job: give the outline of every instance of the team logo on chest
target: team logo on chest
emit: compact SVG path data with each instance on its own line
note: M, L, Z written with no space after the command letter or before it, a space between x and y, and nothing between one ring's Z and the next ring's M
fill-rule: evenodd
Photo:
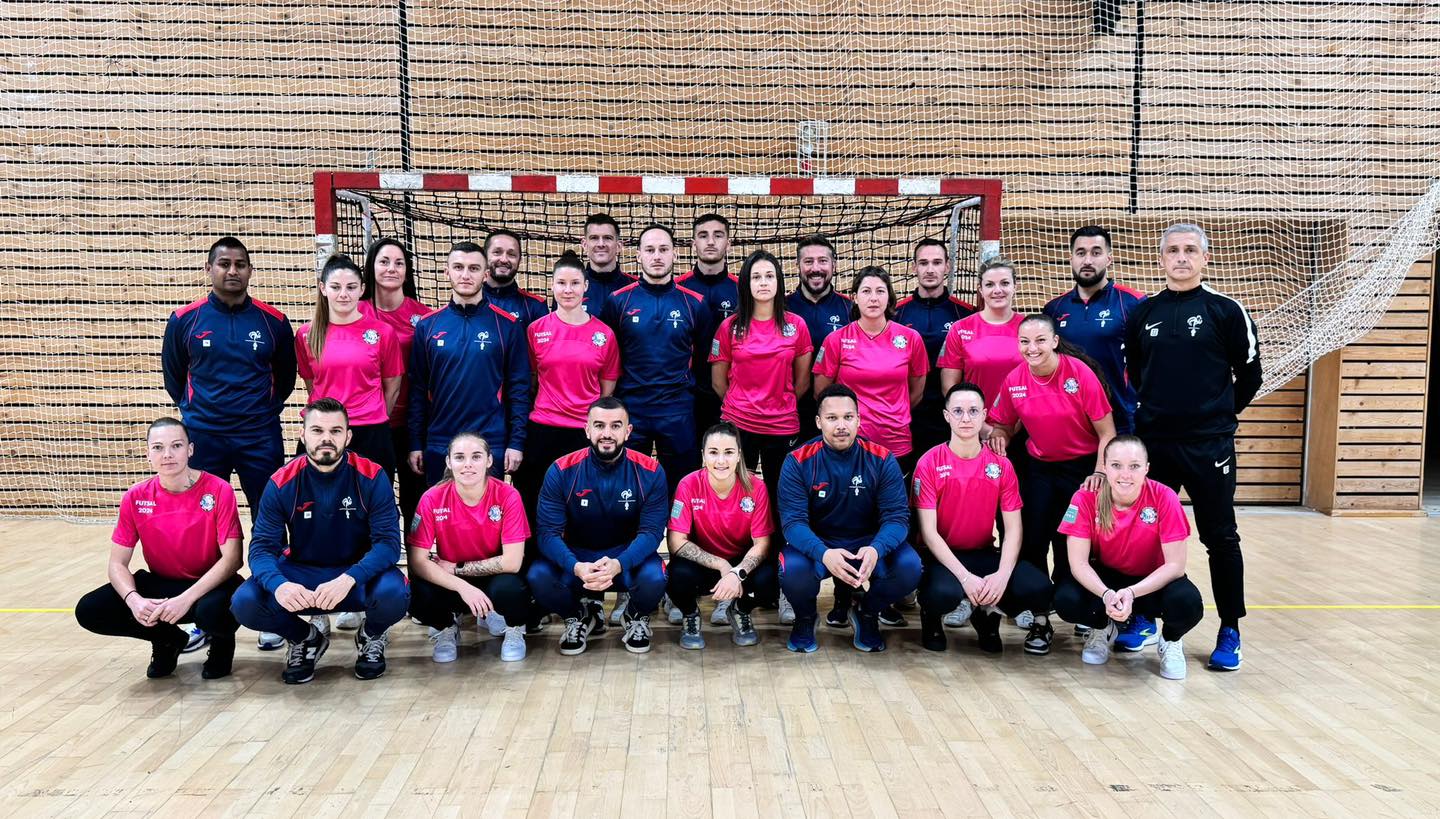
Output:
M795 336L797 332L796 328L793 324L786 322L788 323L782 324L781 333L783 337L790 338Z
M742 512L749 514L753 512L755 508L754 498L747 496L741 498L739 505Z
M903 336L894 336L892 339L892 344L896 349L903 350L907 348L908 344L908 339Z
M1203 317L1196 315L1188 318L1186 322L1190 330L1191 337L1195 337L1199 328L1203 323Z
M852 477L851 482L852 493L856 496L858 496L862 490L866 489L863 478L862 476L857 475Z
M596 332L592 335L591 340L592 344L597 347L602 348L607 344L607 338L602 332Z
M994 463L990 463L985 468L984 472L985 476L993 481L999 479L1002 471L999 465Z
M629 489L624 489L620 494L620 501L625 511L629 511L631 506L634 502L633 497L633 492Z
M669 313L669 319L672 324L672 328L678 329L679 324L683 317L681 311L677 310L671 310Z
M503 516L502 510L499 505L492 505L488 512L488 519L497 523L501 521Z
M490 332L481 330L477 333L476 342L480 344L480 349L483 351L490 342Z
M345 515L347 520L351 519L354 504L353 499L349 496L345 496L341 502L341 508Z
M828 321L831 331L838 330L841 325L841 318L837 315L832 315L828 317Z
M828 482L822 482L822 483L812 486L812 490L816 492L817 498L825 498L827 495L827 490Z
M727 315L734 310L732 302L728 300L722 300L719 305L722 311L725 311Z
M1113 319L1110 318L1112 310L1106 309L1097 312L1097 319L1099 324L1102 329L1106 327L1107 323Z
M1140 516L1141 521L1146 524L1152 524L1156 523L1158 516L1154 507L1147 506L1142 509Z
M954 322L947 322L943 325L943 329L948 333L953 326Z
M205 493L200 500L199 504L201 509L206 512L212 511L215 507L215 503L216 503L214 495L210 493Z
M1072 377L1066 379L1063 384L1063 390L1068 394L1073 395L1079 392L1079 387L1078 380Z
M252 346L252 351L258 351L258 347L263 337L262 331L257 330L253 330L248 333L248 337Z
M368 329L363 333L362 338L365 343L369 345L377 345L379 340L379 335L377 331L373 329Z
M440 331L433 334L431 337L434 341L436 347L445 347L445 341L444 337L448 331Z

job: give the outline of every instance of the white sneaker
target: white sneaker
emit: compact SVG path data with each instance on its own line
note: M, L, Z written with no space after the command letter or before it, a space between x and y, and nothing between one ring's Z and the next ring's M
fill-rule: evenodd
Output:
M432 660L437 663L447 663L454 662L458 657L459 625L453 625L437 632L431 639L434 645L432 653Z
M1116 625L1112 620L1104 629L1094 629L1086 636L1081 658L1084 663L1094 665L1104 664L1108 661L1111 651L1111 646L1118 632Z
M661 607L666 613L666 617L668 622L673 625L678 625L682 623L683 619L683 615L678 608L674 606L667 594L662 600Z
M710 624L723 626L729 624L728 614L732 601L726 600L717 603L710 618Z
M1032 611L1027 610L1019 613L1015 618L1015 623L1018 628L1023 629L1028 629L1034 624L1034 615Z
M323 614L319 615L314 615L309 618L309 622L318 629L320 633L328 637L331 633L331 623L328 615Z
M359 612L343 612L336 617L335 628L345 630L355 630L360 628L363 624L363 614Z
M1160 674L1163 678L1171 680L1184 680L1187 675L1187 662L1184 653L1182 640L1168 641L1161 638L1158 644L1158 651L1160 659Z
M526 655L527 651L524 633L526 629L522 626L508 627L503 630L504 638L501 648L500 659L505 662L513 662L523 660Z
M793 625L796 619L796 614L790 602L782 592L779 596L778 601L778 620L780 624Z
M493 610L483 618L483 625L491 636L498 636L505 635L508 631L506 619Z
M630 594L626 592L621 592L617 594L616 604L609 617L609 622L613 624L621 624L623 619L624 613L629 604Z
M952 628L959 628L965 625L970 619L973 612L973 608L971 602L967 599L963 599L959 605L952 611L948 613L942 618L942 622L945 627Z
M257 640L257 647L262 651L275 651L286 646L286 642L285 638L278 634L269 632L259 632Z

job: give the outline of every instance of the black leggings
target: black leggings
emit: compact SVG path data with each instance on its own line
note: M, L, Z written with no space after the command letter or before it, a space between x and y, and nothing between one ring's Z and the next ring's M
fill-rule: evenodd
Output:
M765 481L774 530L771 536L771 554L777 554L784 543L779 520L778 492L780 471L786 456L798 445L794 436L763 434L740 429L740 444L747 469L760 474Z
M1071 575L1068 562L1067 537L1059 533L1058 529L1073 496L1087 477L1094 472L1095 458L1094 454L1064 461L1041 461L1031 457L1020 485L1023 504L1021 511L1022 527L1021 560L1033 564L1043 572L1049 570L1050 554L1054 554L1054 568L1050 575L1057 585L1069 579Z
M997 604L1000 611L1012 616L1027 610L1043 614L1050 610L1054 587L1041 569L1021 560L1016 562L1006 589ZM918 602L923 612L941 616L955 609L967 596L960 582L951 571L934 559L927 551L924 555L924 572L918 590ZM992 574L999 569L1001 556L997 549L954 550L955 556L968 571L982 577Z
M532 422L527 423L525 450L520 469L513 476L514 486L519 492L533 530L536 526L536 506L546 472L560 457L575 451L586 448L590 445L582 428L556 427ZM533 558L537 551L534 546L535 538L533 534L527 547L527 558Z
M398 427L390 426L391 446L396 462L394 476L398 482L400 507L402 514L402 532L408 532L410 523L414 516L420 499L426 488L424 476L415 473L408 464L409 448L409 430L403 425Z
M1157 591L1135 599L1132 608L1133 612L1151 619L1163 621L1162 636L1167 641L1176 641L1196 626L1204 616L1203 603L1199 589L1183 574ZM1054 601L1055 610L1065 621L1104 629L1110 622L1103 601L1072 578L1057 586ZM1116 590L1130 586L1143 579L1123 574L1100 564L1092 563L1098 575L1109 587Z
M471 611L458 593L431 583L414 575L410 581L410 615L427 626L438 629L444 629L454 624L456 614L467 614ZM505 619L508 626L523 626L530 613L530 592L521 575L506 573L490 576L461 578L477 587L489 597L496 611Z
M666 565L666 591L672 603L685 615L698 611L698 597L708 594L721 577L720 572L687 559L673 559ZM742 583L743 594L734 603L737 610L748 614L761 601L775 599L778 594L778 579L775 560L767 559L759 564ZM736 557L731 565L738 564L741 558Z
M188 638L186 632L177 625L161 622L151 626L144 626L137 622L128 606L113 586L108 583L84 595L75 606L75 616L80 626L90 632L110 636L122 636L157 643L176 644ZM239 626L230 609L231 598L243 579L236 573L199 599L180 621L193 623L215 639L233 638ZM163 577L142 569L134 573L135 586L140 595L147 598L172 598L188 590L197 581Z

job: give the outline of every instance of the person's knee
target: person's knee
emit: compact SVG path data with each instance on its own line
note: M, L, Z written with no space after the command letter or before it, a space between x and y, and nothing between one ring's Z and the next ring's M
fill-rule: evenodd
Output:
M269 595L253 578L240 585L232 597L230 603L230 610L233 616L239 624L254 628L256 623L266 615L265 597Z
M208 633L220 631L232 631L238 626L230 608L233 597L234 586L228 584L219 586L202 596L196 603L193 609L194 623Z
M1086 598L1088 594L1077 582L1069 581L1059 585L1054 592L1053 606L1062 619L1072 622L1081 622L1087 613Z
M923 563L914 549L907 544L902 544L886 557L884 564L886 581L900 587L904 587L906 593L917 588L923 569Z
M107 585L84 595L75 605L74 614L78 624L83 628L89 631L96 632L106 618L106 611L109 607L110 599L116 594L111 586Z
M1200 622L1204 614L1203 598L1197 586L1186 577L1181 577L1167 585L1162 594L1162 605L1166 619L1187 623L1192 626Z

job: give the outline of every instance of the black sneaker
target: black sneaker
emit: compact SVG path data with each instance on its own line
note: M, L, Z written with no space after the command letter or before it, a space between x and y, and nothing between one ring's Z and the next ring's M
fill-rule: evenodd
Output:
M623 642L626 649L633 653L646 653L650 651L652 634L649 615L632 616L627 608L623 615L622 623L624 628Z
M903 628L908 626L908 620L892 605L885 608L879 612L878 617L880 624L889 627Z
M942 652L948 649L948 641L944 631L941 616L922 610L921 615L921 643L923 648L931 651Z
M588 646L588 624L590 620L588 616L584 618L566 618L564 627L559 644L559 653L566 656L574 656L584 653Z
M201 674L202 678L207 680L224 678L231 674L236 644L234 634L222 636L215 636L210 639L207 658L203 665Z
M1055 630L1048 622L1037 619L1033 622L1024 642L1024 651L1029 654L1038 655L1044 655L1050 652Z
M189 639L188 634L181 633L177 638L152 641L152 656L146 672L147 678L156 679L170 676L177 668L179 655L184 651Z
M997 654L1003 652L1003 644L999 632L1002 617L1000 613L993 611L978 611L972 615L971 622L977 633L979 647L983 652Z
M378 636L366 635L366 627L357 629L355 640L357 655L354 671L356 678L362 680L373 680L383 675L386 669L385 652L388 642L388 631Z
M533 636L542 633L545 629L549 621L549 615L534 615L527 620L525 627L525 636Z
M824 619L825 624L830 627L840 629L846 629L850 628L850 606L847 604L843 604L837 603L826 615Z
M328 636L312 625L309 636L301 642L288 642L286 667L282 674L282 681L286 684L294 685L308 683L313 679L317 663L328 648L330 641Z

